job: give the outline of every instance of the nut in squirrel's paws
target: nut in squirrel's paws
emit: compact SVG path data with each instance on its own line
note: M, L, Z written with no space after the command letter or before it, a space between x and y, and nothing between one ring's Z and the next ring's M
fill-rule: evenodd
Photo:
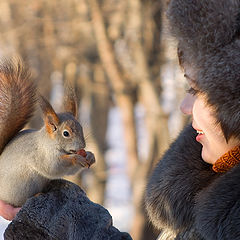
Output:
M82 166L87 167L89 168L94 162L95 164L95 157L93 153L89 151L85 151L84 149L81 149L77 151L76 154L79 155L80 159L79 157L77 162L81 164Z
M80 156L86 157L87 155L86 151L83 149L81 149L76 152L78 155L82 155Z

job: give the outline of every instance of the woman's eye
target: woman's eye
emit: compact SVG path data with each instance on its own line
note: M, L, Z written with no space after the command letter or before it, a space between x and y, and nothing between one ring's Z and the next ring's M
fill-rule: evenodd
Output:
M70 135L70 133L66 130L63 131L63 136L65 137L69 137Z
M199 92L195 89L191 87L187 90L187 94L188 93L194 96L195 95Z

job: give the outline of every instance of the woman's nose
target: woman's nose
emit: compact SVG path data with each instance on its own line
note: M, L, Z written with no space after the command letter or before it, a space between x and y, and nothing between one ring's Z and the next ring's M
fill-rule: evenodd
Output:
M185 97L181 103L180 108L180 109L184 114L191 115L192 113L193 105L196 98L194 95L187 93Z

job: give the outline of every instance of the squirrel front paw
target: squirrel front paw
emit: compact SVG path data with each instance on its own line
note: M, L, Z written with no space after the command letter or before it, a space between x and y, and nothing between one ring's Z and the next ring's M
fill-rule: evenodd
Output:
M88 163L89 167L96 162L95 157L93 153L89 151L86 151L86 159Z
M86 151L86 156L81 156L83 155L76 154L76 164L79 164L84 167L88 167L89 168L94 162L95 164L95 157L93 153L89 151Z
M62 159L67 160L69 163L70 161L72 165L79 165L83 167L87 167L89 168L94 162L95 164L95 157L93 153L88 151L86 151L86 156L78 155L80 154L74 154L76 153L62 155Z

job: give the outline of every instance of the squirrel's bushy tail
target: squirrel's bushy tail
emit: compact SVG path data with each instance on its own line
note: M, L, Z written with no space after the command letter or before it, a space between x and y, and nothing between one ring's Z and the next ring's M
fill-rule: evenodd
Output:
M0 153L2 152L5 146L24 126L28 121L34 112L35 108L36 98L36 86L30 78L31 75L27 68L24 67L21 60L12 59L0 62Z

